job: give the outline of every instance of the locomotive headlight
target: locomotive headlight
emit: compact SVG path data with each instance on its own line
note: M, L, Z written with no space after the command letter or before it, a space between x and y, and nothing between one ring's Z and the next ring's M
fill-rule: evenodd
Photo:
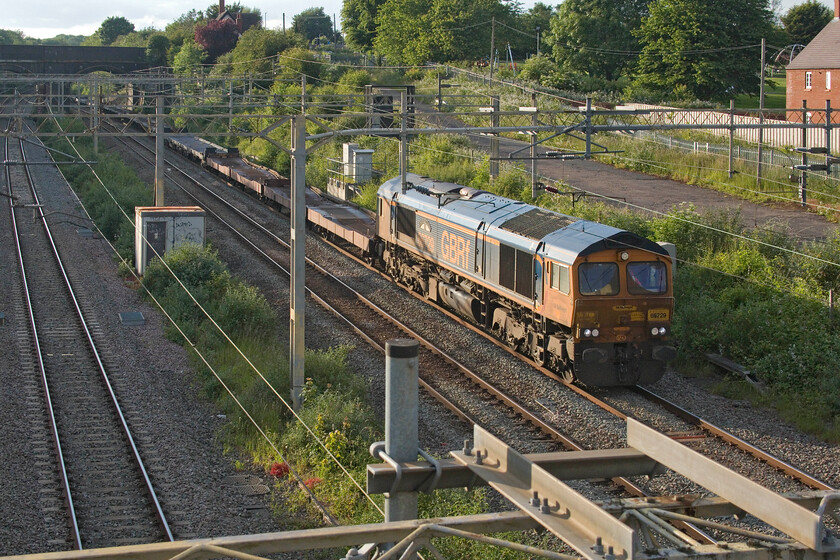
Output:
M623 261L627 261L629 258L629 253L626 251L621 251L619 255L620 259Z
M660 327L658 331L660 335L665 335L666 333L666 328L664 327Z
M596 328L594 329L592 329L591 333L592 337L598 337L600 333L598 329Z
M651 335L656 336L659 334L659 328L657 327L653 327L651 330Z
M589 337L592 335L592 331L589 329L584 329L583 334L584 337Z

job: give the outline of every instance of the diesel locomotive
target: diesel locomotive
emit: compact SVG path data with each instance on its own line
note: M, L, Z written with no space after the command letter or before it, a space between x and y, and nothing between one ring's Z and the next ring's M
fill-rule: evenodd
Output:
M672 262L667 251L654 242L627 231L573 217L456 184L437 181L414 174L407 174L405 185L400 177L384 182L378 190L375 220L356 207L321 196L310 189L306 192L307 220L313 229L353 245L393 279L433 301L441 303L490 332L516 350L565 377L592 386L611 386L655 383L663 374L667 363L675 358L676 350L669 341L673 309ZM287 209L291 203L289 182L271 170L251 164L237 153L190 136L168 137L167 144L265 200Z
M586 220L582 220L475 189L409 174L405 188L400 177L386 182L378 189L377 236L382 242L382 262L389 275L435 301L441 302L487 329L511 347L566 377L593 386L652 384L664 374L666 364L677 356L669 338L674 305L670 255L658 244L629 232Z

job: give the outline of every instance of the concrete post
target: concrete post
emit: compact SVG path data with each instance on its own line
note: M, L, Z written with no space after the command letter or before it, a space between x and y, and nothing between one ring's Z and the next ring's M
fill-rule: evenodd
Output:
M807 203L807 169L803 166L807 166L809 162L807 151L803 151L801 157L801 164L803 168L800 173L799 189L800 201L801 205L805 207ZM808 144L808 130L807 125L809 121L809 117L807 107L807 100L802 100L802 137L801 144L803 148L807 150Z
M94 75L93 82L93 86L91 90L91 97L93 101L92 127L93 131L93 150L94 154L98 154L98 146L99 136L98 132L99 124L99 116L100 108L99 104L100 100L99 92L99 88L96 77Z
M490 152L489 173L491 182L495 180L499 174L499 138L498 133L492 131L490 141ZM498 114L500 110L500 100L498 96L493 96L491 99L492 108L491 117L491 127L499 127L500 118Z
M401 114L399 156L400 155L399 166L400 164L401 186L402 191L405 192L407 182L408 162L408 151L407 118L407 90L400 91Z
M826 177L830 176L831 172L831 151L832 147L831 143L832 115L831 103L829 99L827 99L825 109L825 139L826 157L825 161L826 167Z
M234 92L233 81L232 77L229 86L228 114L228 131L231 132L233 131L232 121L233 121Z
M164 101L163 95L157 95L156 100L155 161L154 196L154 206L160 207L165 206L164 201L164 186L165 182L164 169Z
M593 131L592 116L592 98L587 96L585 109L586 113L586 122L585 159L591 159L592 129Z
M385 453L396 462L402 463L417 460L419 447L418 434L418 359L419 343L412 339L394 339L386 342ZM398 492L389 494L385 501L385 522L416 519L418 511L418 496L416 492Z
M292 141L292 160L291 247L292 252L291 263L290 322L290 357L291 397L295 410L301 410L301 395L304 383L305 295L305 218L306 214L305 199L305 169L306 151L305 140L306 136L305 115L296 115L291 123Z
M766 39L762 37L761 48L761 75L759 101L759 122L760 126L758 130L758 143L757 166L757 187L760 191L762 180L762 168L764 133L764 109L765 87L765 65Z
M537 160L537 150L538 134L535 129L531 134L531 141L532 141L530 149L531 167L531 181L532 199L536 199L538 195ZM536 93L532 93L532 106L534 109L532 116L532 125L536 127L538 124L537 101L537 97Z
M730 99L730 118L729 143L728 177L731 179L734 175L734 163L733 159L734 135L735 128L734 127L735 105L734 99Z

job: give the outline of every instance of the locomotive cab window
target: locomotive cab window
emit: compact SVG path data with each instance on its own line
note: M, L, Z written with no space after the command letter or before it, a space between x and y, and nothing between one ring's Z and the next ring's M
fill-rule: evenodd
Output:
M627 264L627 273L628 291L632 294L642 295L649 294L664 294L667 290L667 272L665 264L661 262L632 262Z
M581 295L616 295L619 291L619 271L617 263L601 262L593 262L591 263L582 263L578 268L578 278Z
M570 280L568 267L552 262L550 270L550 284L552 288L561 292L561 293L568 294L570 290Z

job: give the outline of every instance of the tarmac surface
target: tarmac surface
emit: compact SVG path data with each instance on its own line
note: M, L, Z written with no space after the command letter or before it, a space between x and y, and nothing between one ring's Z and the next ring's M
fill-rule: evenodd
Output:
M537 162L537 174L542 181L562 181L575 190L614 199L615 204L624 204L636 211L659 213L666 213L683 203L692 203L699 213L728 210L740 212L742 224L748 229L763 228L786 232L791 236L805 241L826 239L834 233L838 226L824 217L793 202L781 204L755 203L711 189L614 167L594 160L545 158ZM527 142L501 137L498 155L503 159L516 150L516 157L527 157L529 153ZM462 122L445 113L422 114L434 126L464 127ZM477 149L490 152L490 136L473 134L469 139ZM548 149L541 146L536 150L538 154L545 155ZM527 169L531 169L529 160L518 160Z

